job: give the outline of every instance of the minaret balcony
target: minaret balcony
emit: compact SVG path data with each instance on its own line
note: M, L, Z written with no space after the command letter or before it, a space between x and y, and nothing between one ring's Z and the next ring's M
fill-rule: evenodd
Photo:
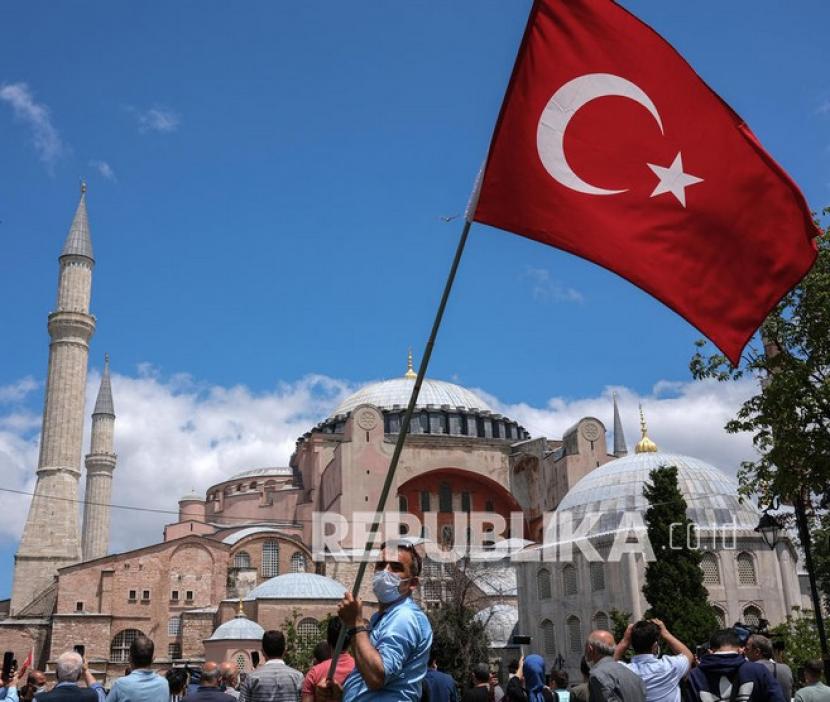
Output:
M75 341L86 344L95 332L96 321L94 316L83 312L57 311L50 314L48 318L48 331L54 341L64 341L68 342Z

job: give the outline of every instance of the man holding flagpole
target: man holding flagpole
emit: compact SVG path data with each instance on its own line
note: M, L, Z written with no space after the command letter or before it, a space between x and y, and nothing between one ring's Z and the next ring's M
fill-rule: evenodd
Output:
M355 670L346 678L342 690L342 702L416 702L420 700L432 643L432 630L426 615L412 599L412 595L418 585L422 561L414 546L406 541L382 546L380 558L374 566L373 591L379 602L379 610L368 621L363 617L361 600L347 591L337 611L352 638L355 663ZM340 691L328 680L322 686L333 699Z

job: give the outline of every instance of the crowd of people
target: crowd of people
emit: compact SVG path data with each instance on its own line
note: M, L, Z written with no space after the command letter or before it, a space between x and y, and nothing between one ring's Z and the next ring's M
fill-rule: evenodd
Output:
M27 684L17 689L25 671L15 672L0 689L0 701L17 702L186 702L246 702L535 702L791 702L830 702L830 688L822 682L822 661L808 661L803 667L803 684L798 690L789 666L774 659L770 639L756 633L745 638L735 628L715 631L705 649L693 652L656 618L631 624L618 643L609 631L597 630L588 635L581 664L582 681L572 685L564 670L546 671L544 658L533 653L508 665L509 676L503 686L485 662L474 667L470 681L458 681L438 668L429 620L411 596L418 585L422 562L415 548L405 542L383 548L374 569L373 590L379 604L377 612L365 619L361 601L347 592L327 630L327 640L314 647L314 664L304 674L285 663L286 639L281 631L265 631L261 644L264 661L253 671L241 677L235 663L206 661L198 672L176 667L161 674L153 671L153 641L138 635L130 646L130 669L107 691L97 682L79 652L71 651L59 655L55 667L56 685L48 690L43 672L30 671ZM333 660L339 642L342 652ZM460 695L458 682L466 689Z

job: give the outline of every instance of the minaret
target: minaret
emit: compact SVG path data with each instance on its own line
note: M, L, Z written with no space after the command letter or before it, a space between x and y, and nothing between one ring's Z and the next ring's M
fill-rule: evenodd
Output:
M613 392L613 418L614 448L613 455L618 458L628 455L627 448L617 402L617 393Z
M78 522L78 497L89 342L95 330L95 320L89 311L94 260L90 238L85 198L86 186L82 183L80 200L59 260L60 267L56 310L48 316L48 332L51 337L36 487L16 557L11 604L11 614L17 613L52 583L58 568L78 562L81 556Z
M104 369L92 417L90 453L86 456L85 463L87 471L82 539L83 560L86 561L105 556L108 552L110 524L110 504L112 488L112 474L116 465L116 455L114 451L114 428L115 416L112 396L108 355L106 355Z

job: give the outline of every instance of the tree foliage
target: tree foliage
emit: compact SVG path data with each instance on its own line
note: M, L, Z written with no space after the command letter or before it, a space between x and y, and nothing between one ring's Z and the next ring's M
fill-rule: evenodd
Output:
M469 683L475 664L488 661L489 640L483 623L475 618L475 611L462 603L454 602L442 602L427 611L433 630L433 647L437 656L439 669L448 674L464 687Z
M717 620L708 599L708 592L703 584L703 573L700 566L702 554L697 547L694 526L686 514L687 506L678 486L676 467L661 467L651 471L643 492L649 503L645 516L649 539L656 559L646 565L643 593L650 606L645 618L655 617L662 620L673 634L690 646L706 641L717 627Z
M820 517L817 528L812 533L813 557L817 582L825 607L830 612L830 512L826 512Z
M736 368L719 352L708 353L707 341L696 341L698 348L690 363L691 372L696 379L714 378L720 381L738 380L746 375L760 380L759 391L743 403L736 416L726 424L729 433L750 432L759 455L756 460L743 463L738 477L743 495L758 493L766 503L776 496L791 500L798 494L807 503L811 495L826 496L830 485L830 228L825 228L817 240L819 253L816 263L802 281L779 302L762 325L763 350L757 343L750 345ZM828 207L822 214L825 220L830 211Z
M313 650L317 643L326 640L328 624L331 614L317 624L317 632L313 635L301 635L298 629L298 624L303 618L301 610L294 608L289 616L284 621L282 630L286 640L286 648L284 659L287 664L304 673L308 671L313 663Z
M773 640L783 641L785 645L784 652L784 662L788 664L795 673L807 660L821 658L821 652L815 620L811 611L802 611L798 608L794 608L792 613L787 615L786 621L769 630Z

